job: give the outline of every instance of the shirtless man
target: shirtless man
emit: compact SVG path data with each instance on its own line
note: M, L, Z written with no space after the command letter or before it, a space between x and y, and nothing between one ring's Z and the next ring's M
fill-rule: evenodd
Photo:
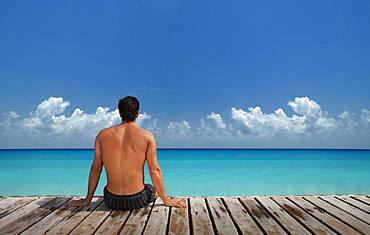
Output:
M94 148L94 159L90 171L88 185L88 192L86 198L71 201L66 205L73 206L87 206L91 201L99 181L103 165L105 166L107 178L107 184L104 188L104 199L107 206L113 209L119 209L126 210L139 208L145 206L154 201L157 194L160 197L166 206L185 207L187 206L184 199L176 199L167 197L164 185L162 173L156 157L156 146L155 139L152 133L136 126L135 121L139 113L139 102L135 97L127 96L120 100L118 104L119 112L123 123L101 130L96 138ZM149 184L144 184L144 164L147 160L149 171L154 187Z

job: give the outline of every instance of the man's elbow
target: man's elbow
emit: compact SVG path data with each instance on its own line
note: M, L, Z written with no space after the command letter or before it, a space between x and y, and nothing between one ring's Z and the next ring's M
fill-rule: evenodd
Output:
M157 167L150 168L149 171L151 175L161 174L161 169L158 165Z

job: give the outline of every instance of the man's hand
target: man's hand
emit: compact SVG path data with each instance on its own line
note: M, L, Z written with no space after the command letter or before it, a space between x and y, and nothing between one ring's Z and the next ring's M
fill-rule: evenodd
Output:
M169 198L163 203L167 206L172 207L176 207L183 208L187 207L186 200L184 199L176 198L178 199L173 198Z
M68 207L79 206L85 206L90 205L88 204L92 201L90 200L89 200L86 198L81 198L83 199L73 200L72 200L66 203L67 208Z

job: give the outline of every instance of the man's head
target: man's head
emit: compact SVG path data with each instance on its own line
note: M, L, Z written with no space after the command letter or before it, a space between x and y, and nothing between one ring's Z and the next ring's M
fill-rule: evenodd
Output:
M138 116L139 112L139 103L138 99L132 96L127 96L119 100L118 107L120 115L120 116L122 119L122 121L129 122L134 122L135 120Z

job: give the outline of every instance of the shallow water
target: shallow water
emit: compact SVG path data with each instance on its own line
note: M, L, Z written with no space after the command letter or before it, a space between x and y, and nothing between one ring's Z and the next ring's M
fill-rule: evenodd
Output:
M250 195L278 195L337 194L370 194L370 150L233 150L209 150L159 149L158 154L158 159L164 175L166 188L169 195L181 196ZM0 195L85 195L87 190L87 179L93 156L93 150L59 150L0 150ZM102 190L106 182L104 169L95 195L102 195ZM146 182L151 182L148 173L145 168Z

